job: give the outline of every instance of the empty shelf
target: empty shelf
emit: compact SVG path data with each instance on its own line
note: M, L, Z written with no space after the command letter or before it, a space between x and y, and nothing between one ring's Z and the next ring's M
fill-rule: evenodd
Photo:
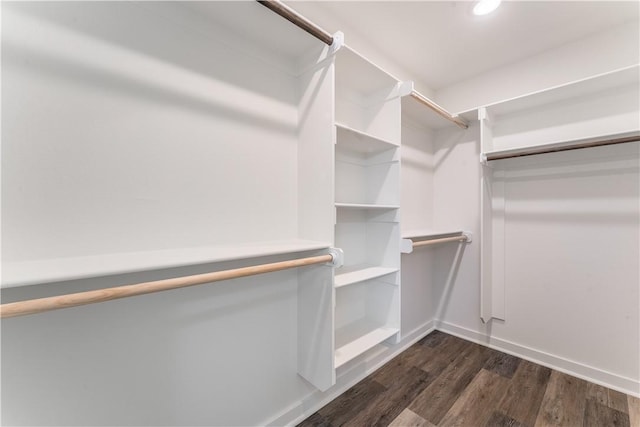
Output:
M336 349L335 354L335 368L339 367L378 344L379 344L399 332L398 328L382 327L373 330L346 344Z
M183 248L149 251L105 254L87 256L8 262L3 262L2 288L13 287L102 276L209 263L245 259L264 256L301 252L329 248L330 243L304 240L289 240L287 241L258 242L235 245Z
M375 267L363 265L356 265L358 266L343 267L338 270L335 276L335 286L336 288L360 282L379 277L399 271L399 268L379 267Z
M400 209L399 205L374 204L369 204L347 203L335 203L335 206L339 208L352 209Z

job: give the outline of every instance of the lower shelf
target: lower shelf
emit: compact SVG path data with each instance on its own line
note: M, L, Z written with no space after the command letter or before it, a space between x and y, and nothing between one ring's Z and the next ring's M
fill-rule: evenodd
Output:
M362 328L362 324L358 327L348 326L336 332L335 368L338 368L354 358L391 337L399 332L399 328L384 327L380 327L369 331L341 345L338 338L346 332L345 329L351 329L347 331L352 333ZM346 336L342 336L342 342Z
M387 267L383 267L364 265L357 265L355 266L345 266L336 271L335 278L335 286L336 288L384 276L393 273L398 272L399 268Z

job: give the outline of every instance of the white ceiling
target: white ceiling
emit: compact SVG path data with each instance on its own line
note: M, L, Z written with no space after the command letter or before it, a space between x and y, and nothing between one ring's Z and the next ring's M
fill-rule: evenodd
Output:
M288 1L291 7L330 32L344 31L349 45L349 30L374 45L378 51L418 78L434 91L495 68L519 61L533 55L640 18L640 1L504 1L497 11L485 17L474 17L471 12L473 2L409 1Z

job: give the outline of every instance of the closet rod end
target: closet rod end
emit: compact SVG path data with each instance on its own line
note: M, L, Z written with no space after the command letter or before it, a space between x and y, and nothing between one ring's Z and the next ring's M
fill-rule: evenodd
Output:
M337 268L342 267L344 263L344 253L342 249L338 248L330 248L328 252L332 257L332 261L326 264L335 268Z

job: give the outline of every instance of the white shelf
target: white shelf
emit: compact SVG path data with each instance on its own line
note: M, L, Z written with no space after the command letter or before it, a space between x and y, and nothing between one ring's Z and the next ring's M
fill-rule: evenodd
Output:
M381 327L365 333L337 348L335 352L335 368L339 367L375 346L381 343L399 332L399 328ZM337 336L346 329L360 329L360 327L355 328L348 326L339 331L335 332ZM336 345L338 345L338 338L336 338Z
M492 155L516 155L534 151L539 151L559 149L581 143L585 143L594 142L600 140L613 139L631 137L640 137L640 130L633 131L617 134L611 134L595 136L588 138L573 140L567 140L559 142L550 143L537 145L532 147L522 147L488 151L483 153L484 156L488 157Z
M369 155L396 148L398 148L398 144L392 142L361 131L340 123L335 124L337 131L337 143L340 147L341 150L350 151L350 152Z
M408 239L427 238L431 239L451 237L458 236L465 234L465 231L461 230L446 231L440 230L410 230L402 232L402 239Z
M398 209L401 207L398 205L393 205L373 204L369 204L347 203L335 203L336 208L351 209L380 209L384 210L391 209Z
M357 265L355 266L346 266L336 270L334 282L335 289L344 286L345 286L380 277L400 271L399 268L394 268L374 266L364 265Z
M430 130L438 130L446 128L457 128L456 124L446 119L428 107L418 101L410 95L402 96L402 112L403 120L407 117L412 123ZM475 116L474 120L478 118Z
M336 62L338 70L336 77L336 84L338 92L343 88L348 88L364 94L374 93L391 87L397 84L398 80L379 67L362 56L350 47L346 45L338 51Z
M609 72L539 91L481 106L487 108L491 114L498 116L513 113L563 101L578 98L586 97L618 87L637 85L640 79L639 75L640 65L634 65ZM458 114L469 121L476 121L478 107Z
M262 242L233 246L221 246L199 247L99 255L2 263L2 288L25 286L35 284L88 278L109 275L178 267L217 262L246 259L258 257L325 249L331 247L330 243L302 240L292 240L288 241Z

